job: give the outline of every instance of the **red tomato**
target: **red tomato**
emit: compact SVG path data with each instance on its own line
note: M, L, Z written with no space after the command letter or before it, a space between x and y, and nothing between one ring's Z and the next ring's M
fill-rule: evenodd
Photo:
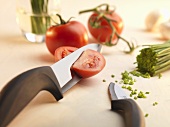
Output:
M47 31L46 34L46 45L49 51L54 55L56 49L61 46L71 46L79 48L87 44L88 42L88 36L87 31L84 25L79 22L75 21L71 21L69 22L64 23L66 24L62 24L50 27Z
M107 21L107 20L102 17L97 20L96 18L98 18L99 14L97 13L93 13L89 18L88 23L88 27L91 34L95 39L101 43L108 42L108 40L109 40L112 33L113 32L111 27ZM111 22L112 24L115 28L118 34L121 34L124 26L122 19L118 14L113 11L114 12L109 13L105 13L105 15L108 19L115 20ZM98 28L91 27L93 26L91 25L95 22L100 25ZM115 36L111 39L114 40L118 38L114 35ZM115 21L116 21L117 22L113 22Z
M68 55L78 49L79 48L67 46L62 46L58 48L55 50L55 56L54 54L55 58L55 62L59 61L60 60Z
M84 51L78 60L73 64L72 69L79 75L84 78L87 78L95 75L99 73L104 67L106 62L103 56L104 55L102 55L98 52L93 50L87 49L89 50Z

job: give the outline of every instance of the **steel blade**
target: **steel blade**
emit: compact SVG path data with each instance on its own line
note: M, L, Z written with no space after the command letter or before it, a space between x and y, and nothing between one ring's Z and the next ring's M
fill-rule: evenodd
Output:
M122 99L126 99L130 97L124 92L122 88L114 83L111 82L109 85L109 91L111 99L111 100Z
M97 51L101 49L101 45L97 44L89 44L87 45L82 47L78 49L69 55L62 59L58 62L54 63L56 64L51 65L51 67L58 81L61 88L68 82L72 79L72 77L70 69L73 63L79 58L83 51L88 50L86 49L91 49Z
M73 78L68 82L61 88L62 93L65 93L67 91L81 80L82 78L76 74L74 74Z

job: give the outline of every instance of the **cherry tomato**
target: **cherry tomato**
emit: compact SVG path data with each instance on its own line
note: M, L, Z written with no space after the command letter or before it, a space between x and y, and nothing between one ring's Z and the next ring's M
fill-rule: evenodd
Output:
M89 17L88 24L88 28L92 36L100 42L98 43L101 43L108 42L110 38L113 31L110 25L107 20L103 17L98 18L99 14L100 13L95 13L95 12ZM124 26L122 18L115 12L113 10L111 13L111 10L109 14L109 12L105 13L104 14L106 18L111 20L111 23L114 27L118 34L121 34ZM112 39L113 40L117 39L116 35L114 35ZM94 27L95 25L99 25L98 27Z
M54 54L55 58L55 62L59 61L60 60L68 55L78 49L79 48L67 46L62 46L58 48L55 50L55 56Z
M88 49L89 50L84 51L78 60L73 64L72 69L79 75L84 78L88 78L97 74L104 68L106 62L103 56L103 55L96 51Z
M88 44L88 34L86 29L84 25L77 21L71 21L67 22L63 22L59 25L53 26L48 29L46 33L46 45L51 54L55 55L54 54L56 49L61 46L71 46L79 48L87 44Z

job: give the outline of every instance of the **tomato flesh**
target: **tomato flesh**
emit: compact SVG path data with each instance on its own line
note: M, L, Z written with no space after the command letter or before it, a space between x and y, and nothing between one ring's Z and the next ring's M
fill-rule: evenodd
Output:
M104 68L105 64L106 63L104 58L103 55L102 56L99 52L89 49L85 51L84 51L78 60L73 64L72 69L79 75L84 78L88 78L97 74Z
M56 62L60 60L68 55L78 49L79 48L67 46L62 46L58 48L55 50L55 56L54 54L55 62Z
M102 18L102 17L98 19L98 23L100 24L100 27L96 28L92 26L92 23L95 22L96 18L100 15L96 13L94 13L89 17L88 24L88 28L91 34L95 39L101 43L103 43L108 42L113 31L109 24L106 20L107 19ZM124 26L122 18L117 14L117 13L113 12L110 14L105 14L107 18L112 19L110 20L115 20L111 22L112 24L115 28L118 34L121 34ZM113 40L117 39L116 35L113 35L115 36L111 39ZM115 21L117 22L114 22Z

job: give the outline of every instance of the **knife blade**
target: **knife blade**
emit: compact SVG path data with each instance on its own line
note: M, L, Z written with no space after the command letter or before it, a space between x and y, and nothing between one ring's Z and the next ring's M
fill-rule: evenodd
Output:
M81 77L75 74L72 77L70 69L73 63L79 58L83 51L87 49L91 49L93 50L100 51L101 47L101 45L97 44L90 44L78 49L58 62L50 66L45 66L32 69L27 71L20 74L14 78L4 86L0 93L0 126L2 127L6 127L22 110L40 91L45 90L49 91L55 98L58 101L63 98L63 93L65 92L73 86L79 81L81 80Z
M145 127L144 115L143 114L140 108L134 100L129 98L123 90L122 88L115 84L116 83L111 82L109 85L109 92L111 100L111 109L114 111L118 111L123 112L125 120L125 123L126 127Z
M51 65L51 67L54 73L57 78L61 88L62 87L66 84L66 83L72 79L72 75L71 74L70 69L74 62L79 58L83 51L88 50L86 49L91 49L99 52L101 49L101 45L97 44L89 44L85 46L81 48L80 48L74 52L62 59L58 62L54 63L56 64Z

